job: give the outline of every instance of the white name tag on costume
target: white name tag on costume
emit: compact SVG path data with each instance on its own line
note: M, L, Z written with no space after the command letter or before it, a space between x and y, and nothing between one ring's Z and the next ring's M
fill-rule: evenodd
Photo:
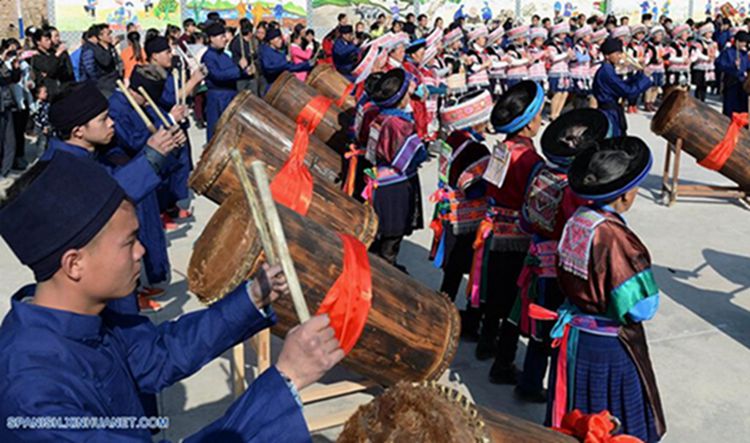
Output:
M510 151L505 143L499 142L493 148L488 165L482 178L498 188L502 187L510 164Z
M376 159L377 147L380 135L380 125L373 122L370 127L367 144L365 157L367 161L374 165L376 164Z

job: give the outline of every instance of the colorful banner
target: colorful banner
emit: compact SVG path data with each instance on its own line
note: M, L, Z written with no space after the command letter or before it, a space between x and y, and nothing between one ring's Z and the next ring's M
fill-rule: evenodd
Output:
M54 24L61 31L82 31L97 23L108 23L115 32L124 31L128 23L136 23L142 30L153 27L162 30L168 22L177 25L181 24L181 17L180 0L52 0L54 11Z

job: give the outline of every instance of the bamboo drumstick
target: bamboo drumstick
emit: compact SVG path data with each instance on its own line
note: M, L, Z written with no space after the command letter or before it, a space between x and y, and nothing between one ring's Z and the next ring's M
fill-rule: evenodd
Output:
M121 80L117 80L116 84L121 91L123 93L130 104L142 120L148 129L152 134L156 132L156 128L155 127L143 110L138 104L128 90L128 89Z
M231 159L250 209L256 226L258 230L262 246L268 263L275 264L278 262L277 256L267 222L258 196L255 189L251 183L241 157L238 150L235 148L230 151Z
M162 122L165 128L168 128L172 126L172 123L167 119L147 92L141 85L138 89L138 91L146 100L152 109L153 109L157 116Z
M272 196L267 175L265 170L265 166L263 162L257 160L252 162L251 166L260 197L261 202L268 222L271 234L278 255L279 261L288 282L291 295L297 314L301 323L303 323L309 319L310 315L293 262L289 253L288 247L281 222Z

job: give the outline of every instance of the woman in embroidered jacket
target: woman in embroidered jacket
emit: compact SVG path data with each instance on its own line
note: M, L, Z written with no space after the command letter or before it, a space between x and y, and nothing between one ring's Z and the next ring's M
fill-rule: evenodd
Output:
M448 133L447 144L450 148L441 152L439 189L436 193L436 214L431 226L435 232L434 250L432 255L436 267L442 267L444 274L440 290L455 300L463 276L470 272L476 230L485 216L487 205L485 194L486 185L482 177L488 163L490 151L486 143L485 134L492 110L492 95L485 90L466 94L453 103L447 101L441 111L441 120ZM472 307L470 303L463 314L464 322L462 332L475 339L478 325L478 305Z
M374 145L377 165L371 175L368 187L371 201L379 219L379 228L377 238L370 249L394 265L395 264L403 237L422 227L421 190L417 169L427 157L427 152L417 135L413 116L410 110L410 97L415 87L411 75L400 68L395 68L384 74L373 87L371 99L380 108L380 113L370 124L368 145Z
M518 328L506 320L514 301L517 290L516 282L519 276L528 247L530 238L519 226L519 215L527 182L533 168L541 159L534 149L532 138L537 134L541 125L541 115L544 99L544 91L539 84L529 81L524 81L512 87L497 100L492 112L491 121L496 132L507 134L506 140L493 148L492 157L483 177L487 184L487 195L490 199L488 213L478 230L469 288L473 303L478 300L484 302L484 319L476 354L479 360L497 357L489 376L494 383L515 384L517 372L514 362L518 339ZM499 334L500 339L499 348L496 353L496 343ZM502 318L502 326L498 331L499 323Z
M518 325L522 334L529 337L522 373L515 391L516 396L527 401L546 403L547 397L542 384L551 350L549 335L551 323L533 321L528 315L531 302L553 311L559 308L564 298L557 284L556 259L557 246L565 223L585 201L575 195L568 185L567 171L575 155L593 143L607 136L609 123L605 115L596 109L581 109L563 114L546 128L541 139L542 152L548 162L541 161L535 166L526 190L520 221L523 230L532 234L531 244L518 283L520 290L509 319Z
M599 142L576 157L568 173L570 188L580 197L593 203L579 209L565 225L559 247L558 281L567 301L556 314L558 320L552 331L552 338L560 339L555 358L557 365L550 378L551 393L547 421L552 426L558 425L565 412L578 408L587 414L606 409L621 421L623 431L646 442L657 442L666 431L665 423L642 323L654 316L659 304L659 292L651 268L651 259L647 248L627 225L622 214L632 206L637 194L637 186L647 175L653 162L650 150L641 139L630 137L619 137Z

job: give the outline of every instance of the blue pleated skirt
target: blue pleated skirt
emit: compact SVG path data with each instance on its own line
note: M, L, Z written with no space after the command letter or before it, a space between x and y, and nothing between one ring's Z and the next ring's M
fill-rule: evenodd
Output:
M596 413L607 410L621 421L622 425L621 433L636 437L648 443L660 441L656 431L654 417L635 365L628 353L617 337L601 336L579 331L575 365L574 393L568 393L574 404L568 404L568 410L579 409L584 413ZM555 351L550 374L550 399L548 403L546 425L551 423L551 406L554 399L554 388L556 381L555 370L557 362L557 351Z

